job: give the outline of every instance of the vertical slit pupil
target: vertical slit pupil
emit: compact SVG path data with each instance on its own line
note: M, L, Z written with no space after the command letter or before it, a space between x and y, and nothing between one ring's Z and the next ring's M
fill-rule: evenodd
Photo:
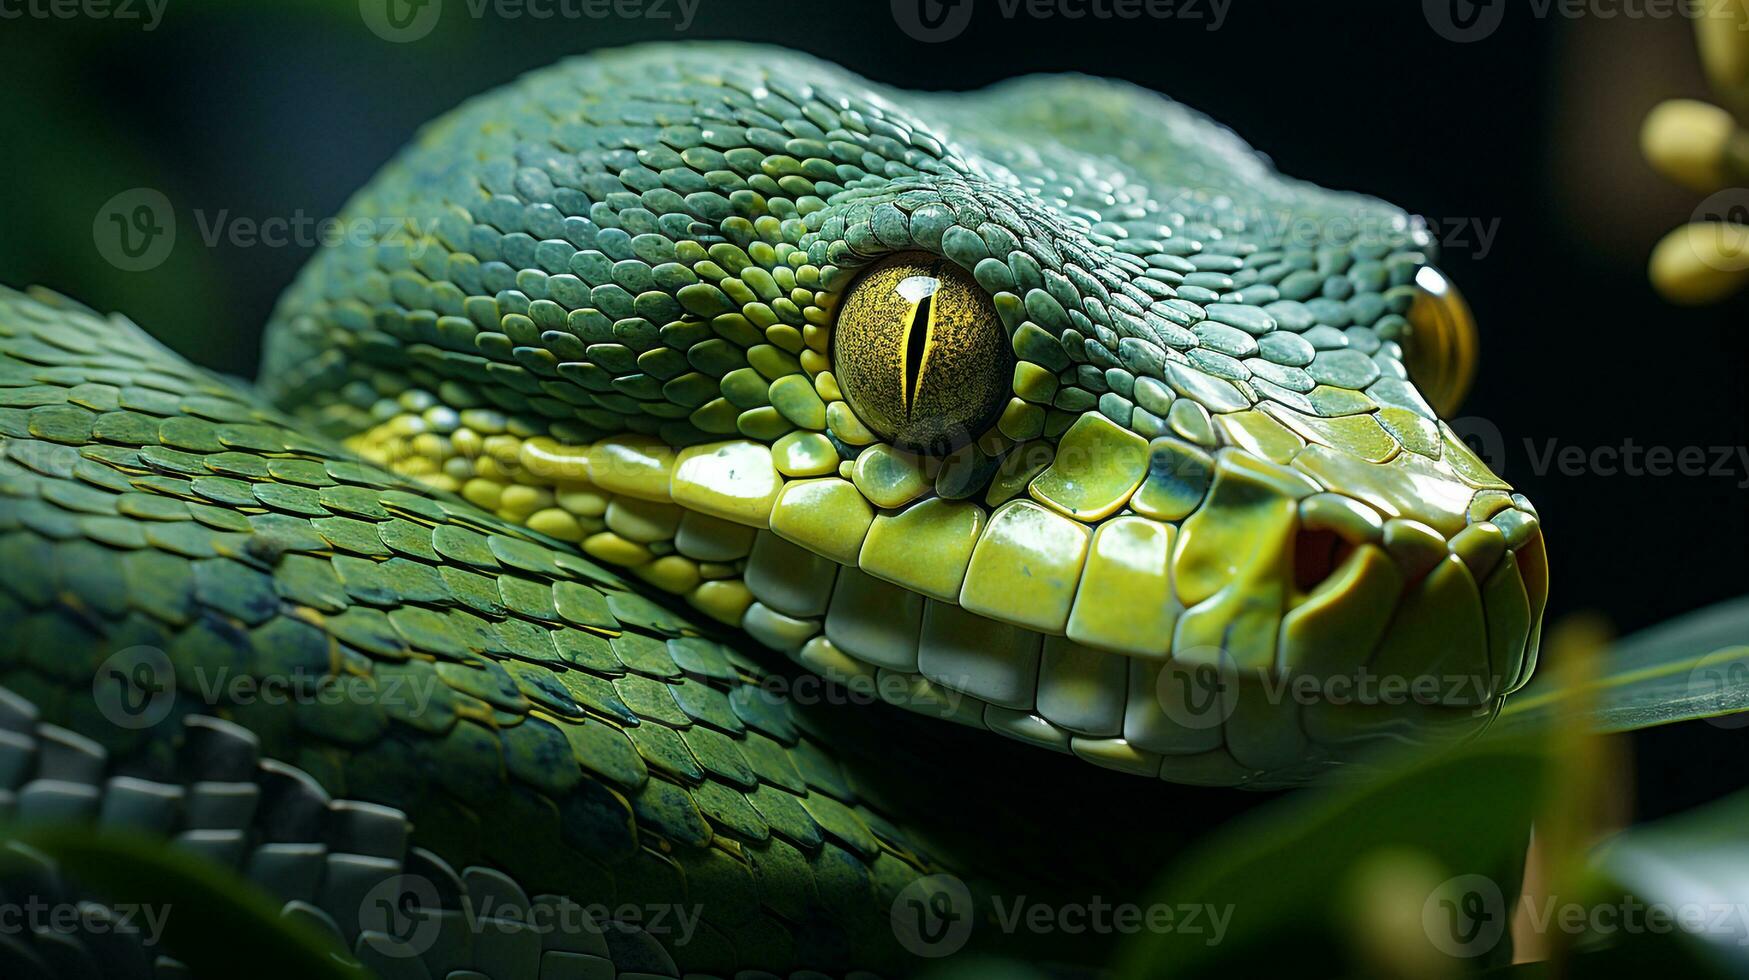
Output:
M916 306L906 342L906 381L905 401L908 415L910 406L915 402L920 383L920 377L925 350L927 345L933 295L923 296Z

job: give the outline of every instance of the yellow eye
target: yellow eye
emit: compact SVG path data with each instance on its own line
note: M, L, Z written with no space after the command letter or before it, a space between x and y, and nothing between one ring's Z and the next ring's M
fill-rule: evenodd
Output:
M949 260L925 253L902 253L873 265L852 285L837 315L833 345L834 370L845 397L861 419L879 434L905 449L941 453L973 440L992 424L1009 398L1014 359L1005 329L988 295L966 272Z
M1457 409L1467 393L1477 369L1477 333L1475 321L1466 302L1453 284L1430 265L1417 271L1415 282L1417 289L1408 317L1412 330L1405 351L1405 366L1411 378L1440 417L1447 417Z

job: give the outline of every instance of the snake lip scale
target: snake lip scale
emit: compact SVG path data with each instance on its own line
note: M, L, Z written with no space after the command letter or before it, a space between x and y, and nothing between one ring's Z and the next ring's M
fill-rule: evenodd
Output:
M1164 792L1163 783L1273 789L1361 761L1380 744L1479 733L1533 671L1548 579L1539 516L1444 423L1475 371L1475 325L1421 225L1390 204L1285 178L1228 129L1155 93L1081 75L1022 78L969 94L904 93L794 52L728 43L606 50L535 72L432 123L339 216L398 233L322 248L275 307L254 391L191 367L120 316L102 317L50 292L0 290L0 622L27 640L5 659L0 762L12 809L27 817L92 817L153 827L240 871L386 975L509 976L911 968L894 901L949 871L978 890L1032 875L932 841L931 807L870 789L897 774L911 720L803 696L798 671L920 715L924 744L958 722L954 757L906 756L918 779L1018 753L1091 772L1113 795ZM483 941L445 917L467 900L676 903L695 898L703 917L687 937L634 925L567 946ZM398 967L358 902L387 875L431 882L429 943ZM363 694L273 706L202 685L219 668L253 678L313 677ZM102 672L169 671L151 724L119 724Z

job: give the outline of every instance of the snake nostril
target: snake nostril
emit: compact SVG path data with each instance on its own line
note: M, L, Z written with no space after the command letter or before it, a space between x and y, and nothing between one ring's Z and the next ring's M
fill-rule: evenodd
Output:
M1355 550L1355 544L1333 530L1301 528L1296 536L1293 560L1293 571L1295 586L1301 593L1309 593L1331 576Z

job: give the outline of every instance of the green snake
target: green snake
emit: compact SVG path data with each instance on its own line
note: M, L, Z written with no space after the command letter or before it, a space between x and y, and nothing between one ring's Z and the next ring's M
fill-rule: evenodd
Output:
M142 827L234 869L388 977L911 973L944 893L1081 895L1147 867L1179 805L1215 813L1232 793L1173 786L1295 785L1392 742L1468 736L1482 729L1532 670L1548 580L1538 517L1444 422L1474 369L1474 328L1461 299L1434 268L1425 226L1385 203L1284 178L1229 130L1156 94L1100 78L1027 77L971 94L903 93L785 50L699 43L600 52L536 72L431 124L342 213L379 234L322 248L277 305L255 390L191 367L131 324L43 291L0 291L0 617L14 641L4 653L0 769L15 816ZM587 907L696 910L688 929L617 911L597 930L490 930L466 925L482 905L528 913L568 899ZM420 885L409 938L373 916L372 889L390 877ZM63 955L7 938L0 954L55 970Z

